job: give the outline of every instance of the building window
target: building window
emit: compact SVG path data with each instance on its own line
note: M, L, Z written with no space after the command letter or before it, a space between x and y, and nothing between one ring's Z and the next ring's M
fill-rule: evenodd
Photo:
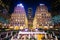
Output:
M19 19L18 22L20 21Z
M41 17L40 16L40 18L41 18Z
M43 11L43 9L40 10Z
M47 24L48 24L48 22L44 22Z

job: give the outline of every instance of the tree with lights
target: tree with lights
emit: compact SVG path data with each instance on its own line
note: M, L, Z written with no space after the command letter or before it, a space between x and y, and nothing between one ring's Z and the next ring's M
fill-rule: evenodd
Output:
M52 19L52 20L54 23L54 28L59 29L60 31L60 15L56 15L58 16L54 16Z
M54 16L52 19L52 21L56 24L60 23L60 15L56 15L58 16Z

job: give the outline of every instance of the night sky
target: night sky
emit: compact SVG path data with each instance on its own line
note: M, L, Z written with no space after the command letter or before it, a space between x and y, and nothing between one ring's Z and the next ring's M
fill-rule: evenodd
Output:
M38 0L16 0L18 1L14 0L16 1L12 2L12 4L11 8L13 9L17 4L22 3L24 5L26 12L30 6L33 10L34 13L35 11L37 6L41 3L45 4L48 8L50 12L51 8L51 6L49 2L48 1Z
M28 9L30 6L33 10L33 14L34 14L37 6L41 3L45 4L48 8L49 12L52 12L50 13L54 16L55 15L59 15L60 13L60 0L1 0L7 5L9 5L9 13L12 13L14 10L14 8L17 4L22 3L23 4L26 11L26 13Z

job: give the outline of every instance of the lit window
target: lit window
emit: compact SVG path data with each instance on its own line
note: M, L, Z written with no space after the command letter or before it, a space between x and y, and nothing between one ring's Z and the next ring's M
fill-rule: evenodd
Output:
M22 18L24 18L23 16Z
M41 17L40 16L40 18L41 18Z
M48 24L48 22L44 22L47 24Z
M22 25L20 28L21 29L23 29Z
M38 16L38 18L39 18L39 17Z
M20 21L19 19L18 21Z
M16 21L18 21L17 18Z
M41 15L41 14L40 13L40 15Z
M25 27L25 24L24 25Z
M43 9L40 10L43 11Z
M39 26L38 23L37 26Z

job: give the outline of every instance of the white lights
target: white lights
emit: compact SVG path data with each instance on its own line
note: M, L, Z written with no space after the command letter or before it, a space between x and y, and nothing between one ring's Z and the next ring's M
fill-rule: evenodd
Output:
M40 4L40 6L44 5L46 4Z
M25 7L21 4L16 5L18 6Z
M50 28L53 28L53 26L50 26Z
M23 32L19 31L19 34L47 34L43 31L44 32Z
M36 31L38 31L37 27L35 30Z
M25 30L26 31L28 31L27 27Z

